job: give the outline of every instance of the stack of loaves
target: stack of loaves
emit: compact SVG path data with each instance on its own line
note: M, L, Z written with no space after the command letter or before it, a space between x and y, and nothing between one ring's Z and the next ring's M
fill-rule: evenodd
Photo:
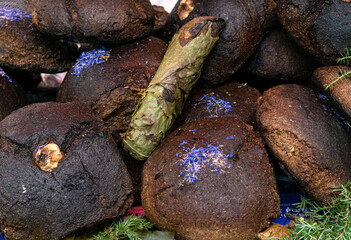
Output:
M351 142L346 120L337 118L328 106L333 103L347 119L351 119L350 95L341 90L350 88L346 85L339 85L326 93L324 87L333 75L341 71L338 66L328 67L345 48L350 48L351 24L351 5L350 1L288 0L179 0L170 14L146 0L22 0L0 1L0 126L0 226L3 233L12 240L40 240L62 239L71 234L122 216L133 205L142 203L147 218L156 224L157 229L175 232L176 239L195 240L254 240L280 213L279 191L274 167L281 167L287 176L308 196L320 203L327 203L333 196L332 188L351 179ZM143 163L128 155L121 143L129 129L134 110L157 72L173 35L186 24L199 16L212 16L223 19L226 25L213 49L204 63L201 74L196 76L197 84L181 108L182 113L161 143ZM17 81L26 81L14 73L60 73L66 71L66 75L54 101L33 103ZM189 41L200 32L201 24L197 24L183 38ZM342 71L351 70L345 66Z

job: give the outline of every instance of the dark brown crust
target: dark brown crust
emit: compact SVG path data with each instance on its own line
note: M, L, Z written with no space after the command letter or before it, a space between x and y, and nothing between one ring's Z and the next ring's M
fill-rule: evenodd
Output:
M271 30L264 38L261 42L257 50L246 64L244 69L248 72L257 76L271 79L303 81L309 81L314 71L320 64L316 61L291 39L284 33L282 29L277 27Z
M351 19L350 15L351 11L351 4L337 0L277 0L278 17L281 24L288 34L292 36L295 41L307 51L314 56L317 61L327 65L334 65L340 53L351 47L350 39L351 25Z
M192 121L212 117L236 117L245 123L253 125L254 123L254 111L258 97L260 96L260 92L258 90L247 85L243 86L243 85L239 83L230 82L226 84L212 89L203 89L197 88L193 89L187 100L186 104L184 106L182 113L176 121L175 124L175 128ZM205 94L211 96L218 94L218 97L216 99L225 101L229 102L231 107L231 111L226 112L222 109L220 113L215 115L210 111L208 110L207 105L204 100L200 101L200 100Z
M276 189L274 174L262 141L258 134L252 130L251 126L247 125L235 118L208 118L189 123L171 133L153 153L145 163L142 175L142 201L146 216L160 228L169 231L175 231L180 237L179 239L225 240L256 239L258 231L265 227L270 219L279 216L279 199ZM222 150L225 154L233 153L234 157L229 160L232 166L226 169L224 174L215 173L211 167L202 168L199 176L201 180L191 185L180 186L182 180L179 176L181 168L177 163L176 153L183 151L180 145L183 139L189 143L183 146L205 146L204 142L223 145ZM225 139L233 135L234 139ZM197 128L196 132L190 131Z
M87 0L33 0L34 10L34 15L33 22L43 33L47 34L70 41L83 42L121 43L145 36L150 33L153 29L155 18L153 8L149 1L145 0L132 0L128 1L122 0L113 1L93 0L95 1ZM51 13L56 12L56 14Z
M77 53L74 48L42 35L35 29L30 18L24 18L24 21L12 21L0 20L0 65L7 67L14 68L36 72L44 72L53 73L66 71L66 70L73 65ZM23 9L25 8L24 1L15 0L10 6L14 8ZM0 1L0 6L8 6L7 1ZM31 12L28 11L27 14Z
M98 118L94 117L90 110L75 103L59 103L50 102L46 103L33 104L17 110L0 122L0 221L1 229L8 238L15 239L26 239L30 240L39 239L47 240L57 238L63 238L69 234L102 221L123 215L132 203L132 184L129 175L116 146ZM41 145L45 145L49 143L54 143L58 145L63 156L57 168L50 172L43 172L35 163L33 155Z
M323 203L330 201L332 196L331 187L337 186L345 183L351 179L351 160L350 156L351 146L349 136L338 122L327 112L323 108L311 90L300 86L291 84L277 86L268 90L259 98L256 119L259 128L269 148L274 155L286 168L295 179L299 186L311 197L318 202Z
M111 56L107 61L98 65L93 65L89 68L82 71L79 77L72 75L73 69L69 71L61 87L60 93L57 100L63 102L74 101L79 102L93 109L104 122L111 132L116 142L121 140L120 134L127 130L133 112L141 96L151 80L162 60L167 46L163 41L154 37L148 37L128 44L117 47L111 50Z

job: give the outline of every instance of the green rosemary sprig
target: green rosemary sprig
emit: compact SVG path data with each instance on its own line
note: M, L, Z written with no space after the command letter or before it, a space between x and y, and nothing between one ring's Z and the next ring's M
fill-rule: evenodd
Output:
M351 216L350 212L351 208L351 182L350 182L335 189L339 194L327 205L321 205L302 197L302 202L296 205L303 211L305 215L296 219L295 227L290 230L289 236L286 240L326 240L347 240L351 239Z
M336 75L332 77L330 82L329 83L324 85L325 89L326 90L330 88L335 84L344 81L349 82L347 81L351 80L351 70L339 70L339 71ZM351 60L351 49L346 49L346 51L345 52L341 54L341 57L337 59L337 63L342 64L346 66L350 66Z
M351 49L347 49L347 47L344 53L341 53L341 57L337 59L337 63L340 63L344 65L348 66L350 65L351 57Z
M343 81L345 81L347 82L351 80L351 70L339 70L339 71L336 75L332 77L331 81L327 84L324 85L326 91L327 90L330 88L332 88L333 85L339 83Z
M147 231L151 229L154 223L150 223L147 219L143 217L138 217L130 216L126 219L118 222L114 222L108 227L103 230L105 231L100 232L98 235L94 236L93 240L120 240L124 239L135 240L141 240L142 235L144 231Z

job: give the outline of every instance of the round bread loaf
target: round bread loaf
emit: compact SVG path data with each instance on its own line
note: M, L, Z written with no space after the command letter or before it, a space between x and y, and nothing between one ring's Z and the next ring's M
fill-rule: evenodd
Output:
M61 0L33 0L33 22L40 31L46 34L67 40L78 42L93 42L116 43L121 43L145 36L153 30L155 18L153 9L151 3L147 0L71 0L67 1Z
M103 127L101 120L94 116L89 109L75 103L62 103L49 102L32 104L15 111L0 122L0 221L1 231L8 237L14 240L18 239L35 240L33 239L50 240L56 238L61 239L71 233L105 220L114 218L125 213L132 203L132 185L130 177L114 142L107 131Z
M290 174L305 193L316 201L321 203L325 203L331 200L335 193L332 188L344 184L351 179L351 141L349 135L334 117L327 111L324 108L312 90L295 84L284 84L272 88L264 92L258 101L256 116L256 122L271 152Z
M65 71L72 66L77 55L77 49L73 48L73 46L64 44L61 42L43 35L32 25L31 5L29 1L21 0L15 0L13 1L0 1L0 65L6 67L38 72L56 73ZM51 13L49 14L56 15Z
M253 75L270 79L286 80L305 81L309 81L315 69L320 65L313 57L309 55L290 38L285 34L281 28L274 28L264 37L256 51L245 65L245 70Z
M280 212L279 201L274 174L261 138L250 126L233 117L225 118L208 118L188 123L172 132L152 154L145 163L142 174L142 203L147 217L160 229L177 232L178 239L195 240L246 240L257 239L257 233L269 225L269 220L278 216Z
M83 53L75 65L67 74L62 84L58 97L58 101L62 102L75 101L79 102L93 109L104 122L111 132L113 137L117 142L121 140L121 136L127 129L131 119L131 116L141 96L156 72L163 58L167 45L161 40L154 37L148 37L125 45L117 46L110 51L106 49L95 49L91 51ZM93 62L96 64L89 64Z

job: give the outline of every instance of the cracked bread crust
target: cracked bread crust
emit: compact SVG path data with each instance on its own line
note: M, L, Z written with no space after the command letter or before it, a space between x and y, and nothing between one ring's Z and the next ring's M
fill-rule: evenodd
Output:
M114 142L100 120L92 114L90 110L75 103L59 103L50 102L33 104L17 110L0 122L0 223L2 232L11 239L26 239L30 240L39 239L47 240L57 238L62 238L82 228L91 226L99 222L117 217L125 213L133 201L131 179ZM60 149L62 157L57 167L50 172L42 171L36 164L34 154L48 143L55 143Z

